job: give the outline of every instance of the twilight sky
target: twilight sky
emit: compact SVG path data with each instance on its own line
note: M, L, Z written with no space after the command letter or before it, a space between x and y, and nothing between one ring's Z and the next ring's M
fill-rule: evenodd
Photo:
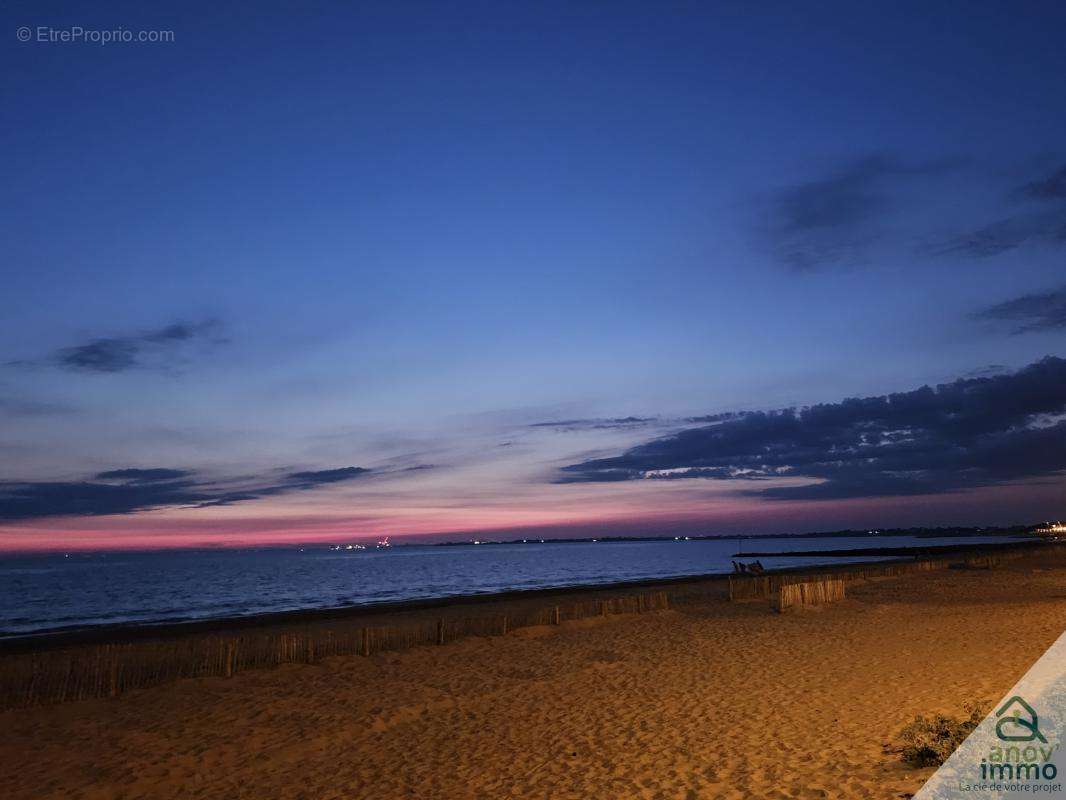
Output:
M880 11L852 4L407 2L339 4L99 4L5 3L2 57L4 178L0 214L5 245L0 322L0 549L345 541L384 535L546 535L778 532L925 524L995 524L1063 516L1066 502L1066 118L1061 3L882 3ZM46 41L69 27L174 31L172 43Z

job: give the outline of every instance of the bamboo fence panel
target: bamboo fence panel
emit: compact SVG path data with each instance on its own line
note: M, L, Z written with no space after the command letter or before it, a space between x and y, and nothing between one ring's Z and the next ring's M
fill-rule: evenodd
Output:
M770 598L776 594L783 585L830 579L837 579L849 582L884 577L897 577L914 573L945 569L953 563L951 559L923 559L918 561L878 563L831 573L802 573L759 575L734 574L729 576L729 599L735 601Z
M337 624L326 629L321 626L292 631L234 634L201 635L122 644L107 644L0 657L0 710L34 705L111 696L184 678L217 676L228 677L245 670L295 663L312 663L334 655L363 655L438 645L473 636L499 636L518 628L552 624L592 617L650 612L669 608L670 602L666 590L616 596L499 614L406 621L393 625L366 626Z
M803 605L818 605L843 600L845 596L845 581L838 578L833 578L814 581L793 583L781 585L772 599L772 607L777 611L782 612L792 607Z

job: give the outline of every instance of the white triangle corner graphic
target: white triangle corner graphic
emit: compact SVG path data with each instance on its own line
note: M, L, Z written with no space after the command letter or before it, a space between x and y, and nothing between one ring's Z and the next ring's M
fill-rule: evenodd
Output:
M914 800L953 800L960 797L981 800L1005 798L1066 798L1066 757L1063 746L1066 741L1066 633L1064 633L994 707L988 715L915 795Z

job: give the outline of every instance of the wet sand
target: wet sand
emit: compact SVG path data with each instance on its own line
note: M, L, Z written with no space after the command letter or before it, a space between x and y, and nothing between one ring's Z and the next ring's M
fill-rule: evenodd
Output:
M775 615L763 601L732 604L709 597L665 612L581 621L394 653L332 658L316 664L246 672L233 677L187 680L112 698L0 713L0 798L486 798L590 798L898 797L914 792L933 770L908 768L884 747L916 713L959 713L966 701L1000 698L1066 627L1066 557L1060 549L1031 554L994 570L950 570L849 584L847 601L818 609Z

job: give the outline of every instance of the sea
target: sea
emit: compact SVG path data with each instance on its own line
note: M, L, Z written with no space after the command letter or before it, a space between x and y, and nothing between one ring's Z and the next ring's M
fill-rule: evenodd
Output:
M159 624L305 609L354 606L516 590L564 587L731 572L735 552L788 552L797 554L760 558L766 568L848 563L871 557L803 557L802 551L981 543L1013 540L1002 536L955 537L877 536L787 537L633 541L532 542L508 544L412 545L348 550L317 546L298 548L180 550L145 552L112 552L0 556L0 638L115 624Z

